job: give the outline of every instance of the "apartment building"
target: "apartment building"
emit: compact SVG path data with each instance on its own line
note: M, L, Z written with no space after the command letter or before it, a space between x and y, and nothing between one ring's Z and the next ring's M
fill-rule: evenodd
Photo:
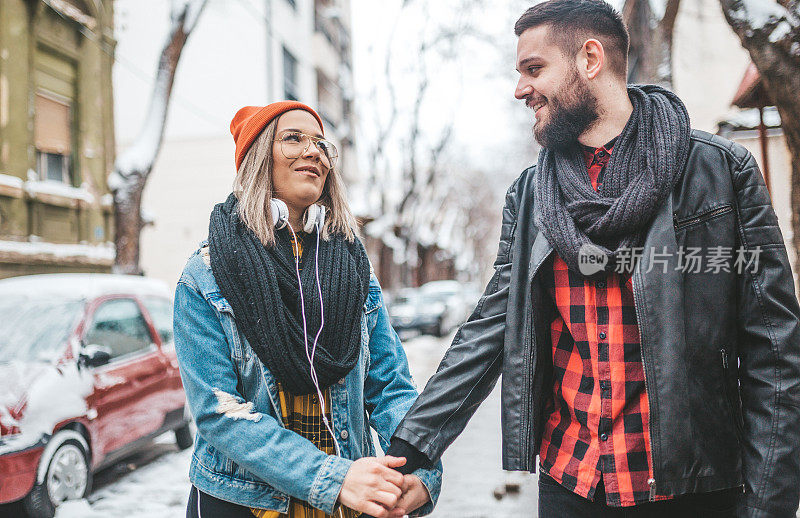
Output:
M112 202L106 179L113 165L115 153L111 77L114 43L113 1L49 0L38 1L4 0L0 3L0 278L25 274L71 271L88 272L109 271L114 259Z

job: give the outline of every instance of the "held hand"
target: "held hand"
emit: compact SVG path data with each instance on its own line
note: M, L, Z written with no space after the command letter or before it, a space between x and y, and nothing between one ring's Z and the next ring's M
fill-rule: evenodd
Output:
M401 518L407 513L412 512L426 504L431 499L427 489L421 481L416 475L411 474L404 475L402 487L402 494L396 505L395 509L391 510L389 514L389 518Z
M362 458L353 462L345 477L339 497L339 502L350 508L372 516L376 518L390 518L389 509L394 509L401 495L405 477L394 469L405 464L406 458L386 456L381 458Z

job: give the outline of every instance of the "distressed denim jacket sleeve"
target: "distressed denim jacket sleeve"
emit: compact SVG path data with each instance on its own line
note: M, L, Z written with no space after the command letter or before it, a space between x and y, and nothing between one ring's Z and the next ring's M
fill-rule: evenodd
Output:
M365 404L370 417L370 425L377 431L381 448L386 452L392 435L404 416L416 399L418 394L411 376L406 355L399 338L391 325L382 297L377 279L373 276L369 290L377 290L379 298L374 323L370 320L369 339L370 364L365 381ZM442 465L439 460L431 469L417 469L413 474L418 476L428 491L432 500L410 516L422 516L432 512L440 492L442 477Z
M308 441L297 434L282 427L273 416L254 411L252 403L247 402L237 390L237 375L225 334L216 311L200 292L190 276L184 275L178 283L175 296L174 318L175 344L182 379L188 402L199 433L208 443L245 469L277 489L291 496L305 501L329 514L333 512L343 481L353 461L325 454Z

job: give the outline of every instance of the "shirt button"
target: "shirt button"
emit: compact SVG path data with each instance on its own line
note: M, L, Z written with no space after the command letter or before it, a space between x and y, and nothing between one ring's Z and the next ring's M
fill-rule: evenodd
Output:
M340 385L344 385L345 383L345 379L343 378L339 380L338 379L338 384Z
M347 430L342 430L340 433L340 437L344 440L346 440L349 436L349 434Z
M599 334L599 338L601 339L605 339L606 337L606 333L604 332L600 332Z
M602 289L606 287L606 283L604 281L600 281L598 282L597 283L597 287Z
M598 156L602 157L605 156L605 151L602 149L601 149L597 152Z
M603 441L607 441L608 437L609 436L605 433L604 433L600 435L600 440Z
M610 381L606 380L602 380L601 379L600 384L601 389L605 390L609 389L611 385Z

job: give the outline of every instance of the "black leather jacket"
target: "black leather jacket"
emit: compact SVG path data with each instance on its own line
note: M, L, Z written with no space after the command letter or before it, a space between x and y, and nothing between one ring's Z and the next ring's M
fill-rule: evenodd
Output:
M666 271L645 252L632 276L650 411L650 428L655 484L651 491L658 495L677 495L745 486L738 514L749 517L794 517L800 497L800 315L787 253L766 186L752 155L741 146L701 131L693 131L689 160L683 175L653 220L644 244L645 250L670 251ZM507 192L495 272L470 319L461 327L433 377L394 435L435 461L455 439L502 374L503 469L534 471L543 425L543 406L552 392L552 361L549 328L555 308L540 281L538 271L553 249L534 224L533 186L537 170L533 167L524 171ZM757 272L737 274L734 251L726 272L696 273L680 271L676 249L682 247L725 247L730 250L759 248Z

